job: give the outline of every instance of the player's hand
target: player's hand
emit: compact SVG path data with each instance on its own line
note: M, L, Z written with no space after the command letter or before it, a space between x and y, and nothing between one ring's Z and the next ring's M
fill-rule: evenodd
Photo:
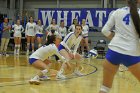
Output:
M73 53L69 53L70 58L73 59L74 59L74 54Z

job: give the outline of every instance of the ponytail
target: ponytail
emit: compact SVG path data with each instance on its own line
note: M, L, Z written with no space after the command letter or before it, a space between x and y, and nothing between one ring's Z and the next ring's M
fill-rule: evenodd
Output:
M137 7L137 0L128 0L128 4L130 8L130 14L133 21L133 23L137 32L139 35L140 38L140 20Z

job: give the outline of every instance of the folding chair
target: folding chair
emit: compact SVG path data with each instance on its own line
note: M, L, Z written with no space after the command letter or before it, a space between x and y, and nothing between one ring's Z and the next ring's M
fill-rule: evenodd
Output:
M106 45L106 41L103 39L99 40L98 40L95 48L97 51L100 58L100 54L102 59L105 57L106 50L105 52Z

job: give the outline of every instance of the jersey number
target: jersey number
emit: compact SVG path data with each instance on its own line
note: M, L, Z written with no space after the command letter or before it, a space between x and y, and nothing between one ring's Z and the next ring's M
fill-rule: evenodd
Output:
M126 25L129 25L130 19L130 14L128 14L123 18L123 22L124 21Z

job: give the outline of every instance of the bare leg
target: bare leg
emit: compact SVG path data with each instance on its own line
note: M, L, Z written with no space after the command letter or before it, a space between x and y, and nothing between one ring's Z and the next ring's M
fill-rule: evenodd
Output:
M32 54L34 51L34 43L35 37L33 36L32 35L31 40L32 50Z
M140 83L140 62L136 64L132 66L131 66L128 68L129 70L139 81Z
M103 85L108 88L111 88L112 86L113 80L116 73L119 67L119 65L114 65L109 62L106 60L105 61L103 65ZM107 93L105 91L101 91L101 89L99 93Z

